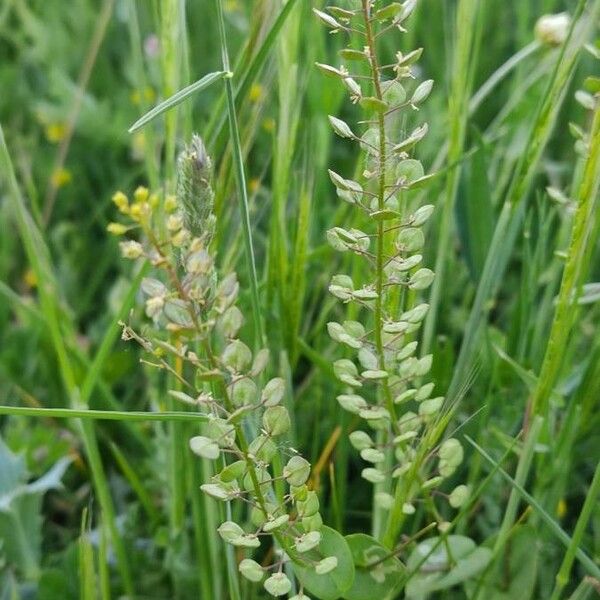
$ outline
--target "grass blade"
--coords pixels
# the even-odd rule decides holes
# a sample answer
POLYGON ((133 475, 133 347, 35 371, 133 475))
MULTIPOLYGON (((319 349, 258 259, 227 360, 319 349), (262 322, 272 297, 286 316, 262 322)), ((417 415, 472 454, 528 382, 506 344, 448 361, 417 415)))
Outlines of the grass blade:
MULTIPOLYGON (((544 522, 555 536, 568 549, 573 539, 564 531, 529 493, 512 478, 509 474, 504 471, 490 455, 473 440, 468 436, 464 436, 467 440, 484 459, 497 470, 500 474, 522 497, 539 515, 544 522)), ((600 569, 588 555, 579 548, 574 553, 581 564, 588 572, 592 576, 596 578, 600 578, 600 569)))
POLYGON ((0 415, 53 418, 65 418, 69 419, 74 418, 88 420, 142 421, 140 422, 153 421, 159 421, 163 422, 172 421, 190 421, 202 422, 206 421, 206 417, 201 414, 177 411, 161 412, 131 411, 111 411, 86 409, 82 410, 74 409, 0 406, 0 415))
POLYGON ((194 93, 201 91, 216 82, 224 78, 228 73, 224 71, 218 71, 207 74, 199 80, 180 90, 176 93, 160 103, 137 120, 128 130, 129 133, 133 133, 146 125, 170 109, 178 105, 194 93))
MULTIPOLYGON (((245 176, 243 153, 237 120, 232 78, 228 76, 225 80, 230 135, 239 199, 246 258, 249 274, 251 293, 251 300, 254 325, 254 335, 256 348, 263 344, 264 337, 264 329, 262 323, 258 287, 258 281, 249 213, 248 195, 245 176)), ((221 0, 216 0, 222 60, 224 72, 229 73, 230 69, 222 4, 221 0)))

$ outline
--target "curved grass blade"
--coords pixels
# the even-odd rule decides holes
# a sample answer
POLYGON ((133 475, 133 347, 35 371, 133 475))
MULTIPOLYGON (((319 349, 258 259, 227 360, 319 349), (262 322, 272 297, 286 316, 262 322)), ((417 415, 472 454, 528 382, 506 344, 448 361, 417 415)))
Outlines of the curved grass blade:
POLYGON ((129 133, 133 133, 149 123, 159 116, 182 102, 194 93, 205 89, 215 82, 229 76, 228 72, 224 71, 217 71, 208 74, 199 80, 180 90, 176 93, 159 104, 149 111, 134 123, 128 130, 129 133))
MULTIPOLYGON (((466 435, 465 438, 485 460, 497 470, 501 475, 523 498, 539 515, 559 541, 568 549, 572 543, 572 539, 552 518, 542 507, 533 496, 532 496, 505 471, 501 468, 493 458, 470 437, 466 435)), ((594 562, 581 548, 577 548, 575 555, 581 564, 588 572, 592 576, 596 578, 600 578, 600 569, 594 562)))

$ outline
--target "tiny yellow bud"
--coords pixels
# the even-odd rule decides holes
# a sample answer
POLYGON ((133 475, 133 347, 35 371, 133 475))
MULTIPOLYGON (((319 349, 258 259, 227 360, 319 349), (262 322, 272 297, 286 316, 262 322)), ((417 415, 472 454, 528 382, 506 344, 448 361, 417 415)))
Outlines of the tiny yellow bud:
POLYGON ((23 281, 28 288, 32 288, 36 287, 38 282, 37 277, 35 273, 32 269, 27 269, 24 274, 23 277, 23 281))
POLYGON ((46 126, 45 130, 45 134, 48 141, 52 143, 58 143, 62 141, 65 137, 67 133, 67 126, 63 123, 51 123, 46 126))
POLYGON ((557 506, 556 511, 557 516, 561 519, 567 514, 567 504, 565 500, 564 499, 560 499, 557 506))
POLYGON ((176 210, 177 206, 177 199, 175 195, 171 194, 170 194, 166 196, 164 204, 164 208, 167 213, 170 213, 176 210))
POLYGON ((260 186, 260 179, 256 178, 252 178, 249 182, 249 189, 251 193, 255 193, 259 190, 260 186))
POLYGON ((263 95, 263 86, 258 83, 253 83, 250 88, 248 97, 250 102, 255 103, 261 99, 263 95))
POLYGON ((127 231, 127 227, 124 225, 120 223, 114 222, 112 222, 108 224, 107 229, 108 232, 114 235, 122 235, 127 231))
POLYGON ((134 192, 134 198, 135 202, 141 203, 146 201, 148 199, 149 195, 149 191, 146 187, 142 186, 139 186, 134 192))
POLYGON ((55 170, 52 174, 51 179, 52 185, 56 188, 60 188, 70 183, 72 179, 72 175, 70 171, 66 169, 62 168, 55 170))
POLYGON ((274 131, 275 127, 275 120, 272 118, 268 118, 263 121, 262 126, 265 131, 270 133, 274 131))
POLYGON ((158 194, 154 193, 152 193, 149 198, 148 202, 151 208, 153 209, 158 207, 160 202, 160 198, 158 194))
POLYGON ((127 212, 129 208, 129 202, 127 197, 122 191, 117 191, 112 197, 113 202, 121 212, 127 212))
POLYGON ((141 218, 143 213, 142 206, 143 205, 137 204, 133 204, 130 208, 130 215, 133 220, 139 221, 141 218))

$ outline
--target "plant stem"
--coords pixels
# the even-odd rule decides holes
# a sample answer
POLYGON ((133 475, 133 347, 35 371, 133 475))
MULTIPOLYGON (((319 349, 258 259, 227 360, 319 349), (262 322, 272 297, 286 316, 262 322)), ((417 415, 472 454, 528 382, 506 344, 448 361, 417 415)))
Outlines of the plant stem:
POLYGON ((578 196, 578 204, 573 224, 571 239, 559 293, 557 306, 552 325, 546 351, 540 372, 536 389, 532 399, 531 410, 533 414, 545 414, 553 388, 559 376, 568 341, 576 319, 576 291, 580 283, 581 272, 588 245, 592 241, 590 233, 594 225, 594 215, 598 208, 598 191, 600 184, 600 110, 596 109, 590 137, 589 153, 585 164, 584 173, 578 196))
POLYGON ((0 415, 6 415, 30 417, 51 418, 74 418, 88 420, 141 421, 139 422, 150 421, 195 421, 204 422, 208 419, 203 415, 189 412, 127 412, 83 409, 85 410, 71 409, 40 408, 24 407, 0 406, 0 415))
POLYGON ((249 205, 243 159, 243 154, 237 120, 234 94, 227 45, 223 12, 222 0, 216 0, 223 70, 228 74, 225 78, 225 83, 232 150, 238 191, 247 265, 250 273, 251 300, 254 324, 255 349, 260 347, 264 340, 264 329, 262 324, 258 286, 258 280, 254 252, 250 218, 249 213, 249 205))
POLYGON ((592 482, 576 525, 574 533, 556 578, 556 584, 550 600, 559 600, 563 590, 568 582, 571 569, 576 556, 576 552, 581 543, 585 530, 595 508, 597 508, 597 500, 600 493, 600 464, 598 462, 592 482))
MULTIPOLYGON (((384 221, 377 222, 376 277, 376 287, 377 297, 375 303, 374 330, 375 342, 380 370, 386 370, 385 359, 385 352, 382 335, 384 315, 384 288, 385 230, 384 221)), ((380 72, 370 14, 370 0, 362 0, 363 11, 367 43, 369 50, 369 60, 376 97, 383 102, 383 96, 380 78, 380 72)), ((379 111, 378 116, 379 144, 379 158, 378 189, 377 194, 378 210, 383 210, 385 203, 386 191, 385 187, 386 177, 386 152, 385 117, 383 113, 379 111)), ((387 380, 384 379, 382 383, 383 396, 394 427, 398 427, 395 412, 395 408, 387 380)))

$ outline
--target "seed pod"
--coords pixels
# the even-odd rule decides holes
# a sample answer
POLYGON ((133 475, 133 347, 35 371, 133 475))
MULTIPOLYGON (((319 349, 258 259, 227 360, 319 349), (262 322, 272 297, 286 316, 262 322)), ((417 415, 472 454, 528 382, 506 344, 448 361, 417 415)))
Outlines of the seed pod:
POLYGON ((275 573, 265 580, 264 585, 265 590, 270 594, 276 597, 286 595, 291 589, 292 585, 285 573, 281 572, 279 573, 275 573))
POLYGON ((256 583, 261 581, 264 575, 264 571, 260 564, 255 561, 251 559, 246 558, 241 561, 238 567, 241 574, 247 579, 251 581, 256 583))

